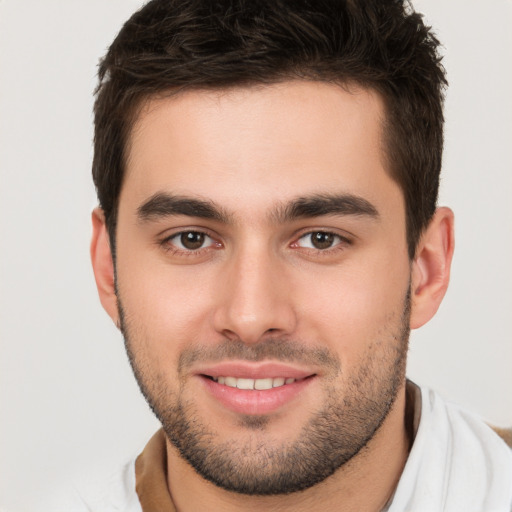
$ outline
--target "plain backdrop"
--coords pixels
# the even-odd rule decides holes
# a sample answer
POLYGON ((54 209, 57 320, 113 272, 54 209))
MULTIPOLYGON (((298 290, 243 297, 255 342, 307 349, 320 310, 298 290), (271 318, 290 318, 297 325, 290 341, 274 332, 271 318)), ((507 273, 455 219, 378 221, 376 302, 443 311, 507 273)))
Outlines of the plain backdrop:
MULTIPOLYGON (((0 504, 12 511, 38 511, 36 496, 41 489, 57 488, 63 475, 115 466, 138 452, 158 426, 139 392, 128 365, 121 337, 99 305, 89 261, 90 212, 97 202, 90 175, 92 152, 92 96, 97 62, 124 21, 142 2, 134 0, 0 0, 0 454, 0 504)), ((450 205, 455 211, 457 239, 451 286, 439 313, 428 325, 413 334, 408 375, 497 424, 512 425, 512 30, 512 2, 508 0, 419 0, 413 3, 433 26, 444 45, 445 63, 450 83, 446 104, 446 143, 440 204, 450 205)))

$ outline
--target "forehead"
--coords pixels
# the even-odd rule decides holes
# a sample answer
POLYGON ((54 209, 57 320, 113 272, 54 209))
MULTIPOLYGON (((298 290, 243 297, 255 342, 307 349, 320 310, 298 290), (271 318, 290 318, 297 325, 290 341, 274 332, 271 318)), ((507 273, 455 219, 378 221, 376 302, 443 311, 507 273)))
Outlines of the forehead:
POLYGON ((141 201, 160 191, 210 198, 227 206, 236 204, 261 209, 290 197, 331 192, 363 194, 371 201, 381 185, 396 186, 385 170, 385 160, 382 146, 383 102, 376 92, 355 86, 346 87, 318 82, 296 81, 270 85, 213 90, 190 91, 169 97, 153 98, 144 104, 134 124, 129 141, 125 179, 120 200, 121 209, 124 200, 141 201))

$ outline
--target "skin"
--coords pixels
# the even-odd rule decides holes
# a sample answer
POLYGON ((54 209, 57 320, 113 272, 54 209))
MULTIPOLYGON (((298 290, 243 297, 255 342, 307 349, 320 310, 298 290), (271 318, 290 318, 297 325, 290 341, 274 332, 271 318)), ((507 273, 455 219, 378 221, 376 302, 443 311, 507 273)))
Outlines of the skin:
POLYGON ((373 437, 350 461, 320 483, 298 493, 265 497, 240 495, 223 489, 201 478, 168 442, 168 485, 178 510, 345 510, 378 511, 393 492, 407 457, 409 444, 404 425, 405 395, 404 367, 396 364, 396 354, 406 351, 398 335, 403 328, 405 296, 410 292, 411 308, 407 327, 418 328, 434 315, 447 288, 453 247, 453 213, 440 207, 418 245, 415 261, 408 260, 403 193, 387 172, 381 134, 384 105, 376 92, 353 87, 347 90, 334 85, 297 81, 262 87, 187 92, 173 97, 152 99, 145 104, 133 128, 119 207, 116 263, 118 298, 115 292, 113 266, 103 214, 98 208, 93 214, 92 258, 100 299, 117 326, 121 324, 118 297, 123 307, 125 331, 129 332, 128 346, 148 393, 171 400, 181 396, 196 419, 210 429, 214 445, 264 445, 277 451, 299 437, 303 428, 327 403, 332 392, 343 401, 355 397, 354 382, 361 382, 365 393, 377 389, 392 374, 399 382, 394 403, 373 437), (180 356, 195 347, 211 352, 231 341, 252 348, 265 345, 271 339, 300 343, 307 350, 324 350, 340 365, 337 372, 307 360, 293 364, 315 376, 295 398, 268 414, 259 414, 259 425, 223 406, 209 393, 196 373, 201 361, 180 368, 180 356), (377 215, 336 213, 288 218, 283 214, 283 206, 307 195, 332 195, 358 197, 373 207, 377 215), (159 214, 141 215, 141 208, 158 193, 212 202, 225 218, 159 214), (202 232, 209 236, 199 250, 188 250, 180 245, 179 232, 202 232), (334 234, 332 247, 320 250, 312 245, 310 233, 320 231, 334 234))

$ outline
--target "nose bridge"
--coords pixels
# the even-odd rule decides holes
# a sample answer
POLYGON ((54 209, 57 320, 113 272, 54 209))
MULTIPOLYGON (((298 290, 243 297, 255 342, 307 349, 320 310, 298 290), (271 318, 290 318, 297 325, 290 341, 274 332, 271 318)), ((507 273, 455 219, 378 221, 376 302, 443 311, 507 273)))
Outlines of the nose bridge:
POLYGON ((254 343, 270 332, 276 335, 290 332, 294 328, 295 320, 290 296, 286 292, 286 276, 281 259, 268 245, 254 239, 243 244, 235 250, 226 265, 225 275, 221 276, 222 297, 216 312, 216 329, 223 332, 227 337, 235 337, 246 343, 254 343))

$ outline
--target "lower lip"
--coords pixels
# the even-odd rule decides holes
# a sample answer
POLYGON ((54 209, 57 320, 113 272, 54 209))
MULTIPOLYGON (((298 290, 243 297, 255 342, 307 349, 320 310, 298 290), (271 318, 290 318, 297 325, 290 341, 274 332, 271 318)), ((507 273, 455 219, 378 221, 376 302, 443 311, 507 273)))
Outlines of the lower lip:
POLYGON ((239 414, 252 415, 262 415, 272 413, 297 398, 313 381, 315 377, 310 377, 288 384, 267 390, 243 390, 218 383, 207 377, 201 376, 200 377, 208 391, 224 406, 228 409, 239 414))

